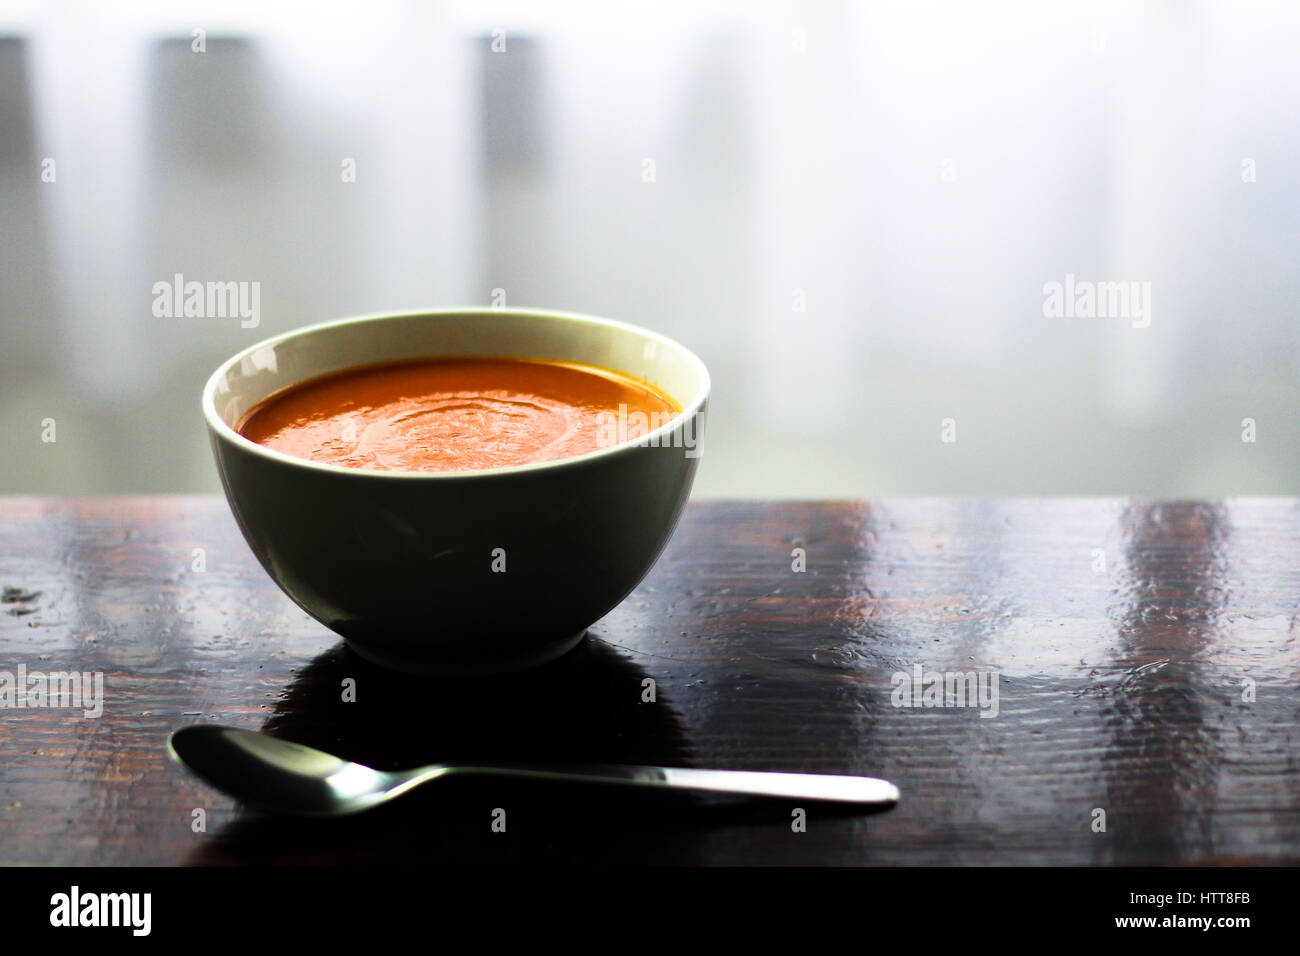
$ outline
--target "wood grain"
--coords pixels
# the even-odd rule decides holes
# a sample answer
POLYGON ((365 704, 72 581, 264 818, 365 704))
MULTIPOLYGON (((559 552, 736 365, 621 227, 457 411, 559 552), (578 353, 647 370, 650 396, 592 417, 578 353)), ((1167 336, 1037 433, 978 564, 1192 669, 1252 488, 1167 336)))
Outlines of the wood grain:
POLYGON ((595 627, 579 650, 544 668, 507 678, 438 680, 396 677, 364 664, 281 594, 256 563, 218 497, 65 499, 0 498, 0 671, 102 671, 106 687, 102 717, 63 708, 0 709, 0 863, 13 864, 473 863, 878 864, 1173 864, 1300 863, 1300 502, 1288 498, 1210 501, 937 499, 802 503, 712 502, 692 504, 669 549, 640 588, 595 627), (202 720, 262 729, 386 767, 440 760, 584 760, 873 774, 894 780, 905 797, 893 811, 862 816, 807 807, 807 832, 792 831, 791 807, 480 781, 446 782, 364 817, 316 823, 261 817, 209 789, 169 762, 163 744, 171 729, 202 720), (996 674, 997 716, 976 707, 895 706, 896 674, 909 675, 921 671, 996 674), (506 810, 506 833, 491 831, 493 809, 506 810), (357 681, 357 702, 343 702, 344 678, 357 681), (656 701, 642 701, 646 677, 655 680, 656 701), (205 811, 206 831, 193 832, 194 810, 205 811))

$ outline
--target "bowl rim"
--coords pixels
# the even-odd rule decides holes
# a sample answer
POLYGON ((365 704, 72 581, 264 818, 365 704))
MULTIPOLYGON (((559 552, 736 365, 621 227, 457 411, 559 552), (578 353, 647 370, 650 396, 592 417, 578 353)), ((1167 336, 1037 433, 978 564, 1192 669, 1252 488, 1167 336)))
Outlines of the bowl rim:
POLYGON ((471 306, 370 313, 311 324, 276 335, 252 344, 221 363, 209 377, 202 393, 202 408, 210 433, 256 456, 286 465, 359 478, 390 479, 471 480, 475 478, 520 474, 571 467, 636 448, 655 444, 660 436, 670 434, 684 422, 698 415, 711 394, 711 379, 706 365, 693 351, 672 338, 641 326, 588 314, 544 309, 471 306), (694 397, 681 413, 645 436, 574 456, 554 460, 495 468, 463 471, 377 471, 313 461, 285 454, 248 439, 223 421, 216 411, 215 395, 219 381, 234 367, 256 353, 294 338, 345 325, 400 319, 454 315, 499 317, 504 315, 549 320, 563 320, 608 327, 639 335, 676 349, 696 368, 700 384, 694 397))

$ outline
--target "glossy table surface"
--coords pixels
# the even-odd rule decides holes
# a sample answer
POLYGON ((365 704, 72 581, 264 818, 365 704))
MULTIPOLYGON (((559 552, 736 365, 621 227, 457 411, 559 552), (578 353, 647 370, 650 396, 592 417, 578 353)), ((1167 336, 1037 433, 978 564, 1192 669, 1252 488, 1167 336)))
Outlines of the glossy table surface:
POLYGON ((639 589, 598 624, 576 651, 543 668, 503 678, 443 680, 394 676, 365 664, 279 592, 255 561, 219 497, 95 498, 0 497, 0 864, 474 863, 765 864, 1167 864, 1300 863, 1300 501, 1274 498, 1179 502, 1118 499, 889 499, 874 502, 693 502, 664 556, 639 589), (869 774, 891 778, 904 793, 896 809, 872 814, 636 794, 629 791, 475 780, 442 782, 368 815, 329 821, 265 818, 214 792, 170 762, 163 743, 171 729, 204 720, 261 729, 387 768, 437 761, 584 761, 869 774), (20 668, 31 688, 45 672, 103 673, 101 716, 18 694, 20 668), (961 706, 955 692, 973 686, 983 693, 961 706))

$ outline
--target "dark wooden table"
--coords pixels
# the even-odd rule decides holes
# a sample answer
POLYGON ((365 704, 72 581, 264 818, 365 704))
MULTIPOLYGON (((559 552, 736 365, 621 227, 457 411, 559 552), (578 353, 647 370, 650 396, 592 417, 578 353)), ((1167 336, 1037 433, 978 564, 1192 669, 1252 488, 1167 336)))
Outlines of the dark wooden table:
POLYGON ((651 576, 568 657, 535 671, 500 679, 431 680, 397 677, 368 666, 291 603, 255 563, 222 500, 208 497, 74 499, 0 498, 0 670, 103 672, 103 716, 53 706, 0 709, 0 864, 402 863, 1193 864, 1300 862, 1300 502, 1283 498, 1210 501, 940 499, 797 503, 695 503, 651 576), (227 722, 326 747, 385 767, 441 760, 584 760, 876 774, 896 781, 905 799, 891 811, 860 816, 807 807, 803 833, 793 827, 793 808, 500 782, 448 781, 366 816, 332 821, 275 820, 241 808, 169 763, 163 744, 171 729, 196 721, 227 722), (919 665, 922 676, 966 673, 998 690, 998 706, 901 706, 919 665), (492 832, 494 809, 505 809, 506 832, 492 832), (356 702, 343 701, 344 679, 356 680, 356 702), (656 701, 643 701, 645 678, 655 680, 656 701))

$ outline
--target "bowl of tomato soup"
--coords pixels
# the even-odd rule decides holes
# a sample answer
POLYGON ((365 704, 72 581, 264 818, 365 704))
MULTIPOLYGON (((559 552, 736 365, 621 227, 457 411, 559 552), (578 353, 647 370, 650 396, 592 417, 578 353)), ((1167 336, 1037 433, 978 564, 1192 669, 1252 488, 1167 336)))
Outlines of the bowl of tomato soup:
POLYGON ((646 329, 597 317, 531 310, 463 309, 368 316, 313 325, 254 345, 220 365, 203 390, 203 407, 222 487, 244 537, 267 572, 297 605, 343 638, 361 656, 381 666, 416 673, 495 673, 528 668, 555 658, 579 643, 589 627, 624 599, 650 569, 671 536, 691 487, 700 454, 710 383, 704 363, 684 346, 646 329))

